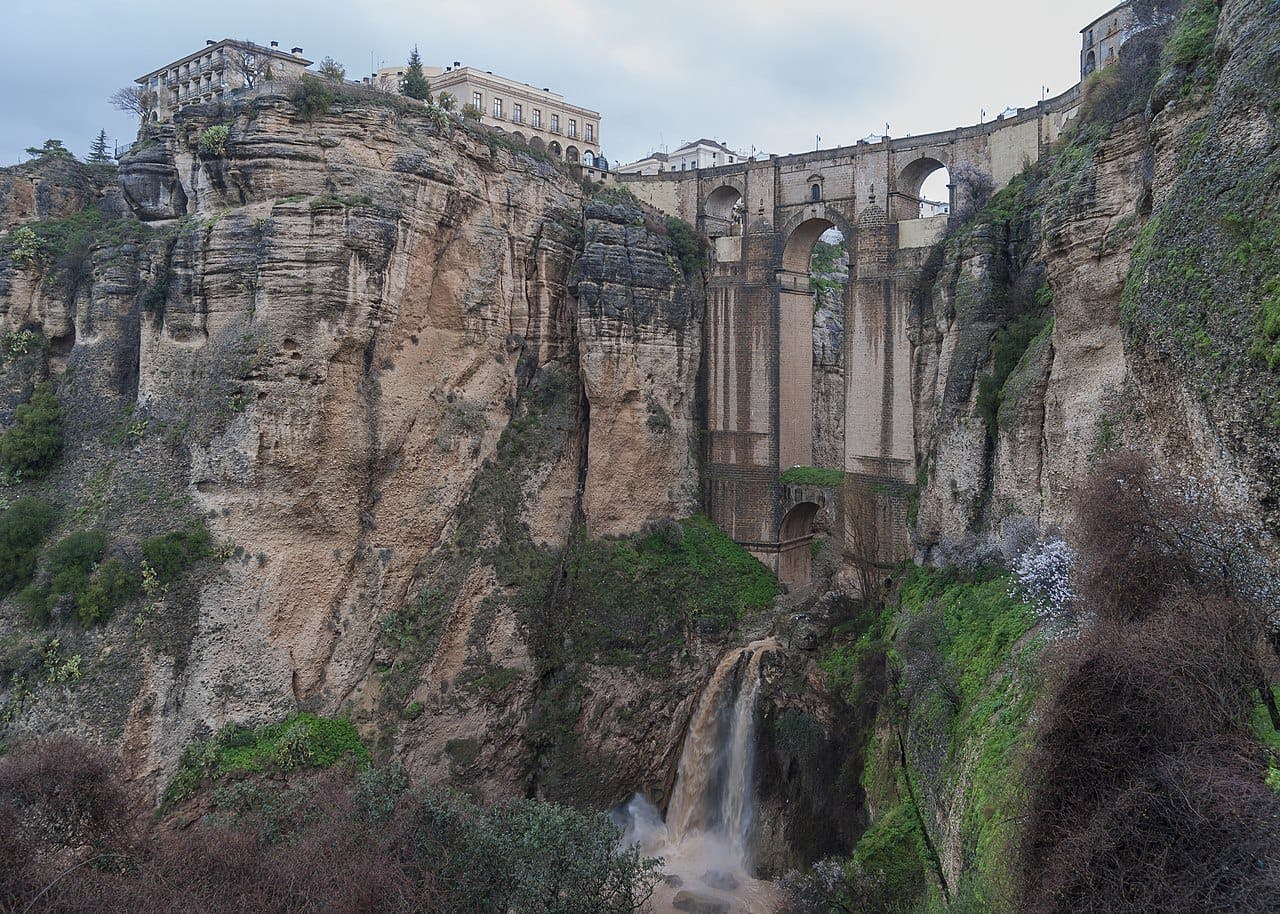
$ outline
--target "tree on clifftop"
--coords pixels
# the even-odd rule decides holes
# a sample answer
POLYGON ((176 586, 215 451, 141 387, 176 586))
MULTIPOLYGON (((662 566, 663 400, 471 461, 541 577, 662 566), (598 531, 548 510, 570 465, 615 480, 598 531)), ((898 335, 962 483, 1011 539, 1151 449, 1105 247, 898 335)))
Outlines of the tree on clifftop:
POLYGON ((346 75, 346 71, 344 66, 336 61, 330 56, 326 56, 321 62, 318 68, 318 74, 323 78, 335 82, 341 82, 345 80, 346 75))
POLYGON ((430 87, 423 71, 422 62, 416 45, 409 56, 407 70, 402 83, 402 91, 405 96, 427 102, 431 102, 430 87))
POLYGON ((109 100, 112 105, 119 110, 137 115, 141 119, 145 120, 156 103, 156 94, 136 85, 120 88, 110 96, 109 100))
POLYGON ((112 155, 105 130, 103 128, 91 145, 87 160, 90 164, 110 164, 112 161, 112 155))

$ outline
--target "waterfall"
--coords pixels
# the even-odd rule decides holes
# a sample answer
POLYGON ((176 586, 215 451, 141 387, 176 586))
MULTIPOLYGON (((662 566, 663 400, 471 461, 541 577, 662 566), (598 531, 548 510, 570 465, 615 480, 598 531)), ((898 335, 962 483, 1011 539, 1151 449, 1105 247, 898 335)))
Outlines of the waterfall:
POLYGON ((760 688, 760 667, 764 656, 779 645, 770 638, 733 651, 721 660, 699 698, 687 729, 665 824, 648 800, 639 794, 628 804, 625 843, 640 843, 645 853, 663 857, 667 879, 655 898, 657 911, 677 911, 696 901, 705 909, 746 914, 768 914, 778 906, 770 885, 752 878, 751 830, 754 816, 754 770, 756 703, 760 688))

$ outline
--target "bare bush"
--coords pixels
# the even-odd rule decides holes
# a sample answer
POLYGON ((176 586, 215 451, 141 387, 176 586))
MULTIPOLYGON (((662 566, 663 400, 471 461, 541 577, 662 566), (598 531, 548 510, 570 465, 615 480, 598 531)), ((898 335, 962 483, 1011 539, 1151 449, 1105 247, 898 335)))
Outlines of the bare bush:
POLYGON ((994 190, 994 182, 990 175, 972 166, 960 165, 950 171, 951 182, 954 190, 953 197, 956 202, 955 210, 952 214, 952 223, 957 224, 966 223, 974 218, 991 200, 994 190))
POLYGON ((484 914, 507 910, 557 914, 633 914, 645 905, 657 880, 656 861, 642 860, 637 849, 619 849, 618 832, 607 817, 531 800, 484 807, 449 791, 407 788, 402 778, 384 770, 326 772, 293 786, 246 781, 224 788, 210 815, 183 830, 143 817, 134 829, 129 796, 108 757, 66 739, 36 742, 0 760, 0 913, 184 912, 188 914, 354 914, 371 911, 410 914, 484 914))
POLYGON ((1280 905, 1280 798, 1264 785, 1265 755, 1250 729, 1256 701, 1271 699, 1270 672, 1274 664, 1257 584, 1241 573, 1241 518, 1224 508, 1209 480, 1158 473, 1138 454, 1118 454, 1100 464, 1081 495, 1076 541, 1082 559, 1081 597, 1098 618, 1079 640, 1057 648, 1055 681, 1039 717, 1035 746, 1029 762, 1029 800, 1018 868, 1023 910, 1031 914, 1078 912, 1177 912, 1277 910, 1280 905))

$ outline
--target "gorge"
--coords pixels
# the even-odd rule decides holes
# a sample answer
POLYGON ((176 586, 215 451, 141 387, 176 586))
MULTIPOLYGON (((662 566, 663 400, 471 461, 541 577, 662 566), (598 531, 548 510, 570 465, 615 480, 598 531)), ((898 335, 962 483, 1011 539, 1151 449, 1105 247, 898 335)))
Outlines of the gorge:
MULTIPOLYGON (((0 838, 0 910, 100 910, 231 910, 213 887, 263 866, 256 884, 310 886, 336 910, 632 912, 651 888, 656 908, 735 912, 1268 910, 1280 904, 1280 715, 1275 714, 1280 215, 1280 20, 1274 0, 1187 0, 1128 44, 1123 58, 1065 95, 995 123, 670 176, 593 182, 515 140, 436 107, 358 87, 268 83, 147 128, 117 166, 87 165, 53 149, 0 173, 0 838), (60 732, 107 753, 141 825, 128 835, 48 831, 65 789, 30 792, 62 770, 60 732), (954 212, 918 218, 924 162, 952 169, 954 212), (230 846, 251 860, 202 877, 193 860, 223 861, 230 846), (613 855, 611 815, 637 856, 613 855), (84 865, 110 852, 129 866, 84 865), (1194 830, 1178 810, 1208 810, 1194 830)), ((304 910, 261 898, 234 910, 304 910)))

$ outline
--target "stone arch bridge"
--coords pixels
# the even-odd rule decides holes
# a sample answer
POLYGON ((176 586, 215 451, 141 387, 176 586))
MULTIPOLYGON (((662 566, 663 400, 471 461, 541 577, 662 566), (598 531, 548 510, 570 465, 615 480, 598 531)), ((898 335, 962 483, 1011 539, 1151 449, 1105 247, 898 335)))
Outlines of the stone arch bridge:
MULTIPOLYGON (((643 201, 694 224, 713 240, 714 260, 710 268, 706 338, 706 459, 709 514, 718 525, 792 584, 808 582, 812 524, 820 507, 815 496, 800 501, 781 477, 788 468, 813 466, 813 293, 810 287, 810 260, 815 242, 832 227, 843 233, 850 260, 844 295, 844 418, 838 458, 824 457, 829 469, 843 470, 845 482, 835 497, 846 549, 870 547, 884 563, 903 557, 907 550, 907 503, 917 478, 908 322, 912 293, 928 250, 943 235, 948 215, 922 216, 921 186, 937 169, 971 168, 990 176, 997 190, 1045 152, 1078 109, 1078 89, 989 123, 920 136, 890 139, 716 168, 645 176, 617 176, 643 201), (862 544, 849 542, 855 529, 862 544)), ((962 186, 950 185, 950 212, 965 204, 962 186)))

